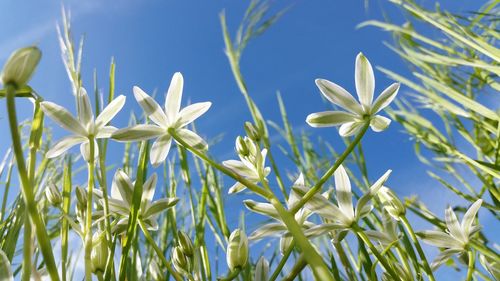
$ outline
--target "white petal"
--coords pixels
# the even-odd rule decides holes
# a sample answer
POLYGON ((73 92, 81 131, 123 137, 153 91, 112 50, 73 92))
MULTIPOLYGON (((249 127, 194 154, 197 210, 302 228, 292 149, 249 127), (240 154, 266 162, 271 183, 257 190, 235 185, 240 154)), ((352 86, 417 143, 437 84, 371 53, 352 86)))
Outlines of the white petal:
POLYGON ((177 132, 177 133, 182 139, 184 141, 189 145, 197 149, 202 150, 207 150, 208 148, 208 144, 198 135, 192 131, 191 131, 187 129, 179 129, 175 131, 177 132))
POLYGON ((315 127, 327 127, 340 125, 349 122, 356 120, 356 116, 352 114, 346 112, 338 111, 327 111, 321 112, 313 113, 307 116, 306 121, 310 126, 315 127))
POLYGON ((161 212, 165 210, 174 206, 179 200, 179 198, 162 198, 150 204, 143 215, 145 218, 149 218, 156 215, 161 212))
POLYGON ((250 240, 257 240, 261 239, 265 237, 273 236, 277 237, 281 236, 281 234, 287 230, 286 226, 281 223, 270 223, 262 226, 253 232, 249 237, 250 240))
POLYGON ((471 205, 471 206, 464 215, 461 225, 462 230, 466 236, 469 236, 471 232, 471 227, 475 217, 480 208, 482 203, 482 199, 478 199, 476 202, 471 205))
POLYGON ((47 152, 46 157, 49 158, 54 158, 59 156, 65 152, 73 146, 81 143, 86 141, 88 140, 84 137, 80 136, 69 136, 60 140, 47 152))
POLYGON ((176 72, 173 76, 168 90, 165 102, 165 112, 168 120, 172 122, 177 119, 177 116, 179 112, 182 97, 183 85, 183 77, 180 72, 176 72))
MULTIPOLYGON (((80 151, 85 161, 89 162, 90 160, 90 146, 88 141, 84 142, 80 145, 80 151)), ((98 157, 99 153, 99 148, 97 143, 95 139, 94 140, 94 160, 95 162, 98 157)))
POLYGON ((462 243, 458 241, 451 236, 445 233, 440 231, 435 231, 429 230, 427 231, 423 231, 419 233, 419 234, 421 238, 424 242, 437 247, 448 248, 452 248, 457 249, 463 247, 462 243))
POLYGON ((66 109, 54 103, 50 102, 42 102, 41 105, 43 111, 52 119, 62 127, 78 135, 83 136, 87 136, 87 132, 85 128, 81 125, 79 121, 74 118, 66 109))
POLYGON ((132 204, 132 198, 133 194, 134 186, 132 182, 129 177, 123 170, 119 169, 115 174, 112 185, 114 185, 114 187, 112 187, 112 196, 118 199, 120 199, 121 198, 117 198, 116 194, 113 194, 113 189, 118 191, 122 200, 126 202, 129 206, 132 204))
POLYGON ((151 148, 150 156, 150 160, 151 164, 155 167, 157 167, 162 164, 165 160, 167 156, 171 146, 172 141, 172 137, 168 134, 165 134, 157 139, 153 144, 151 148))
POLYGON ((339 130, 339 134, 343 137, 346 137, 351 136, 357 133, 361 128, 363 124, 362 122, 349 122, 342 125, 339 130))
POLYGON ((116 131, 112 134, 112 138, 118 141, 126 142, 131 141, 139 141, 146 140, 160 136, 166 134, 166 130, 162 128, 155 125, 136 125, 131 127, 120 129, 116 131))
POLYGON ((98 116, 95 121, 97 128, 100 128, 106 126, 116 115, 123 107, 125 103, 126 99, 126 97, 122 95, 120 95, 108 104, 98 116))
POLYGON ((307 237, 316 237, 324 234, 333 231, 344 229, 346 228, 346 226, 342 224, 334 223, 325 223, 320 225, 319 225, 306 230, 304 233, 307 237))
POLYGON ((91 104, 88 96, 86 90, 82 87, 78 90, 77 97, 77 108, 79 120, 88 127, 93 122, 94 118, 91 104))
POLYGON ((375 101, 372 106, 370 114, 375 114, 386 107, 393 101, 397 94, 400 87, 400 83, 394 83, 391 85, 383 91, 375 101))
POLYGON ((110 126, 105 126, 101 128, 97 131, 97 133, 95 137, 96 138, 100 139, 101 138, 110 138, 114 132, 118 130, 116 127, 110 126))
POLYGON ((350 181, 346 171, 341 164, 334 173, 335 185, 336 192, 338 204, 341 211, 349 218, 354 218, 354 213, 352 201, 352 194, 350 181))
POLYGON ((280 240, 280 251, 283 256, 284 254, 291 245, 293 238, 288 236, 282 236, 280 240))
POLYGON ((151 202, 153 199, 155 192, 157 181, 157 174, 155 173, 153 173, 143 185, 143 191, 141 199, 141 202, 151 202))
POLYGON ((195 120, 207 111, 211 106, 211 102, 203 102, 199 103, 196 103, 188 106, 182 109, 179 114, 178 119, 176 126, 179 128, 183 127, 189 124, 195 120))
POLYGON ((227 160, 222 162, 222 164, 226 167, 230 169, 234 172, 242 176, 247 177, 253 178, 257 175, 256 174, 254 170, 249 168, 244 162, 236 160, 227 160))
POLYGON ((369 111, 370 108, 373 101, 373 96, 374 92, 375 82, 373 70, 370 63, 366 57, 361 53, 359 53, 356 58, 355 71, 355 82, 358 98, 365 111, 369 111))
POLYGON ((318 87, 325 98, 326 98, 331 102, 341 107, 346 110, 356 114, 363 114, 363 110, 360 104, 355 100, 353 96, 340 86, 334 83, 324 79, 316 79, 315 82, 318 87))
MULTIPOLYGON (((320 194, 315 194, 305 205, 306 208, 315 213, 316 213, 324 218, 336 221, 347 221, 349 220, 338 207, 331 202, 320 194)), ((297 187, 292 187, 294 191, 302 197, 307 191, 306 189, 302 189, 297 187)))
POLYGON ((370 122, 370 126, 374 132, 380 132, 384 130, 390 125, 391 121, 390 119, 379 115, 375 115, 370 122))
POLYGON ((243 202, 248 209, 256 213, 258 213, 279 220, 281 220, 281 218, 276 210, 272 205, 273 204, 256 202, 252 200, 244 200, 243 202))
POLYGON ((141 89, 137 86, 133 87, 134 96, 141 107, 144 111, 147 116, 157 125, 163 127, 167 127, 169 123, 167 118, 165 114, 158 103, 141 89))
POLYGON ((246 190, 246 186, 240 183, 241 182, 235 182, 237 183, 233 184, 228 191, 228 194, 231 194, 238 193, 244 190, 245 188, 246 190))
POLYGON ((459 253, 461 252, 460 250, 452 249, 446 249, 439 254, 430 265, 432 270, 434 271, 439 268, 439 266, 446 262, 449 259, 454 255, 459 253))
POLYGON ((447 227, 451 235, 457 239, 463 241, 467 241, 467 238, 462 231, 462 229, 458 221, 458 219, 456 215, 452 209, 450 205, 445 211, 445 219, 447 227))

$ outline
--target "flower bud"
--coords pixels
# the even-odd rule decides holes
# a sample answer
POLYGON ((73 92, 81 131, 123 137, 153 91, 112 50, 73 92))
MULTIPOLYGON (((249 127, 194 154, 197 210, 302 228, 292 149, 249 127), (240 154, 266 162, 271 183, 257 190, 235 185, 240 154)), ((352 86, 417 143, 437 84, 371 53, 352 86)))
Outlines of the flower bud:
POLYGON ((62 197, 61 193, 58 188, 53 182, 49 183, 45 191, 45 195, 50 204, 54 206, 58 206, 62 201, 62 197))
POLYGON ((250 122, 246 121, 244 125, 244 128, 249 138, 257 142, 260 140, 260 136, 259 132, 255 126, 250 122))
POLYGON ((100 272, 104 272, 106 267, 107 258, 109 253, 107 244, 106 243, 105 236, 98 233, 95 233, 93 236, 91 256, 92 270, 93 273, 100 272))
POLYGON ((255 276, 254 281, 266 281, 270 278, 268 278, 269 268, 269 262, 262 256, 258 261, 255 268, 255 276))
POLYGON ((30 79, 40 60, 41 56, 41 51, 36 47, 32 46, 19 49, 13 52, 7 61, 3 68, 1 76, 2 83, 5 85, 9 83, 13 83, 18 87, 25 86, 30 79))
POLYGON ((242 267, 246 265, 248 258, 249 247, 248 244, 248 239, 245 233, 240 229, 236 229, 230 235, 226 254, 227 262, 229 269, 233 270, 238 267, 242 267))
POLYGON ((377 192, 378 197, 382 204, 384 208, 389 214, 392 217, 397 220, 406 213, 406 210, 404 205, 393 191, 388 188, 384 186, 377 192))
POLYGON ((190 273, 192 270, 192 264, 191 259, 190 259, 184 254, 179 246, 177 246, 173 248, 172 253, 172 263, 175 268, 178 272, 185 273, 190 273))
POLYGON ((179 230, 178 233, 178 243, 179 247, 185 256, 192 257, 194 256, 194 247, 192 242, 189 236, 184 232, 179 230))
POLYGON ((153 259, 150 263, 148 267, 151 279, 154 280, 164 280, 163 276, 164 274, 162 270, 160 268, 157 261, 153 259))
POLYGON ((77 186, 75 191, 76 195, 77 203, 75 208, 76 214, 79 219, 83 221, 85 213, 86 213, 87 197, 85 190, 81 187, 77 186))
POLYGON ((244 139, 240 136, 238 136, 236 140, 236 149, 237 153, 243 156, 248 156, 249 154, 249 150, 246 144, 244 139))

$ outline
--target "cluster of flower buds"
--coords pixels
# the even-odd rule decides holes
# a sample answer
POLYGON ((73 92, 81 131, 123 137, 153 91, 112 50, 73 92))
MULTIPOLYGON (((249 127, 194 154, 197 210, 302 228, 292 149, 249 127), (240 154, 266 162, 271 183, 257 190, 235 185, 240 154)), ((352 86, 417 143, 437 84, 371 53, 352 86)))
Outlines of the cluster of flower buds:
POLYGON ((50 182, 47 187, 45 191, 45 195, 49 203, 53 206, 57 206, 62 203, 62 196, 60 191, 56 185, 54 183, 50 182))
POLYGON ((194 251, 194 247, 192 242, 190 238, 186 233, 182 231, 178 231, 178 241, 177 246, 174 247, 172 251, 172 262, 176 270, 181 273, 185 274, 189 274, 193 271, 195 260, 194 251))
POLYGON ((1 74, 1 80, 4 85, 13 84, 17 87, 23 86, 27 84, 35 70, 40 60, 41 56, 41 51, 37 47, 31 46, 32 47, 27 47, 16 50, 9 58, 5 64, 1 74))
POLYGON ((243 268, 246 264, 248 260, 249 248, 248 239, 245 233, 240 229, 236 229, 230 235, 226 253, 227 262, 228 266, 231 271, 235 270, 237 268, 243 268))
POLYGON ((104 232, 100 233, 94 233, 92 240, 92 250, 91 254, 92 270, 94 274, 99 272, 103 273, 105 270, 109 251, 104 232))

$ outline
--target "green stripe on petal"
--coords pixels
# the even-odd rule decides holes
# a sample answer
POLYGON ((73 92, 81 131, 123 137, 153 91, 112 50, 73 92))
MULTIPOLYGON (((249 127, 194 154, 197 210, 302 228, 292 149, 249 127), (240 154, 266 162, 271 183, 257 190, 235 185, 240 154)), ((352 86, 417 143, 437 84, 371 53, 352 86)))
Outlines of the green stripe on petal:
POLYGON ((161 135, 166 134, 166 130, 160 127, 153 125, 136 125, 134 126, 117 130, 112 134, 112 138, 118 141, 126 142, 133 141, 137 141, 148 140, 157 137, 161 135))
POLYGON ((141 107, 149 118, 155 123, 159 126, 163 127, 167 127, 169 123, 167 117, 157 102, 143 91, 142 89, 137 86, 133 87, 134 96, 141 107))
POLYGON ((60 140, 54 145, 52 147, 46 154, 47 159, 48 158, 54 158, 59 156, 65 152, 73 146, 81 143, 87 141, 87 138, 80 136, 76 136, 72 135, 74 136, 69 136, 64 138, 60 140))
POLYGON ((356 101, 352 95, 340 86, 332 82, 325 79, 316 79, 315 82, 317 86, 320 90, 324 97, 334 104, 339 106, 346 110, 356 114, 363 114, 363 109, 360 104, 356 101))
POLYGON ((307 116, 306 121, 310 126, 315 127, 328 127, 332 126, 341 125, 348 122, 351 122, 356 119, 355 115, 346 112, 336 111, 325 111, 321 112, 313 113, 307 116))
POLYGON ((370 108, 373 101, 373 97, 375 85, 375 80, 373 70, 371 65, 367 58, 361 53, 359 53, 356 58, 355 69, 355 84, 357 93, 359 100, 365 111, 369 111, 370 108))
POLYGON ((82 136, 87 136, 87 130, 82 126, 80 122, 73 117, 66 109, 54 103, 50 102, 42 102, 41 105, 43 111, 46 114, 63 128, 72 132, 75 134, 82 136))
POLYGON ((372 114, 376 114, 378 112, 382 110, 386 107, 394 100, 397 95, 400 85, 399 83, 393 83, 393 84, 386 88, 379 96, 372 105, 370 113, 372 114))

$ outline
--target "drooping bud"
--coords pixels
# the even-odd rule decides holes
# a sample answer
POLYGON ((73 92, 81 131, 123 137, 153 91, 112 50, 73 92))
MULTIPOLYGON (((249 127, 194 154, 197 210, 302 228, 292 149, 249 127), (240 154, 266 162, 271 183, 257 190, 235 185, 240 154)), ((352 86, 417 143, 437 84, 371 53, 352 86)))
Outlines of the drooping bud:
POLYGON ((106 264, 109 252, 105 237, 104 235, 98 233, 94 233, 92 240, 92 248, 91 255, 92 269, 93 273, 104 272, 106 267, 106 264))
POLYGON ((259 132, 255 126, 250 122, 246 121, 244 125, 244 128, 249 138, 257 142, 260 140, 260 136, 259 132))
POLYGON ((395 220, 399 220, 401 216, 404 216, 406 212, 405 206, 404 205, 394 192, 388 188, 384 186, 377 192, 378 197, 382 204, 384 208, 395 220))
POLYGON ((58 188, 54 183, 50 182, 47 187, 45 191, 45 195, 50 204, 54 206, 58 206, 62 201, 62 197, 61 193, 58 188))
POLYGON ((227 262, 229 269, 233 270, 238 267, 242 267, 245 266, 248 260, 248 251, 249 253, 248 239, 245 233, 240 229, 236 229, 230 235, 226 254, 227 262))
POLYGON ((189 257, 193 257, 194 255, 194 247, 192 242, 189 236, 184 232, 179 230, 178 233, 178 244, 181 250, 184 254, 185 255, 189 257))
POLYGON ((7 61, 3 68, 1 76, 2 83, 5 85, 9 83, 12 83, 19 87, 26 85, 30 79, 36 68, 40 60, 41 56, 41 52, 36 46, 32 46, 19 49, 13 52, 7 61))
POLYGON ((248 156, 249 154, 249 150, 244 140, 241 136, 238 136, 236 140, 236 145, 235 145, 237 153, 243 156, 248 156))
POLYGON ((192 270, 192 264, 190 259, 184 255, 184 254, 179 246, 177 246, 173 248, 172 253, 172 263, 175 268, 178 272, 185 273, 190 273, 192 270))
POLYGON ((254 280, 257 281, 266 281, 270 278, 268 278, 269 268, 269 263, 265 257, 264 259, 263 255, 258 261, 255 268, 255 276, 254 280))

